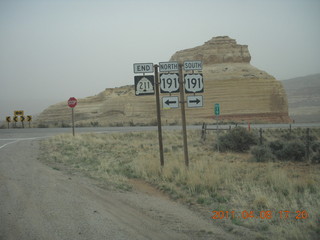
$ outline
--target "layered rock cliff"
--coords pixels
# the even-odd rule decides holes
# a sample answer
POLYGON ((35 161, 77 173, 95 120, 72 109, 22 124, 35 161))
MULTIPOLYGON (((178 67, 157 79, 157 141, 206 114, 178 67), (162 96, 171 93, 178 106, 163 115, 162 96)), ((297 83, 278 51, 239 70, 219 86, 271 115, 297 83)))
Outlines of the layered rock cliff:
MULTIPOLYGON (((234 39, 225 36, 221 37, 215 37, 205 43, 201 46, 176 52, 169 61, 175 61, 182 62, 188 60, 201 60, 203 63, 204 91, 203 95, 204 105, 202 108, 186 108, 187 120, 187 124, 206 122, 212 122, 214 116, 213 109, 214 103, 220 103, 221 113, 220 119, 227 121, 274 122, 289 122, 287 97, 281 82, 277 81, 274 77, 265 72, 254 67, 250 63, 251 57, 247 45, 238 45, 234 39)), ((133 85, 112 89, 107 89, 96 96, 80 99, 75 111, 77 122, 85 124, 98 122, 102 125, 143 124, 154 124, 156 120, 155 96, 135 96, 133 85)), ((60 122, 70 122, 70 115, 66 114, 70 110, 64 102, 51 106, 40 114, 39 121, 55 123, 60 122)), ((180 109, 162 109, 162 116, 163 124, 167 124, 180 123, 180 109)))

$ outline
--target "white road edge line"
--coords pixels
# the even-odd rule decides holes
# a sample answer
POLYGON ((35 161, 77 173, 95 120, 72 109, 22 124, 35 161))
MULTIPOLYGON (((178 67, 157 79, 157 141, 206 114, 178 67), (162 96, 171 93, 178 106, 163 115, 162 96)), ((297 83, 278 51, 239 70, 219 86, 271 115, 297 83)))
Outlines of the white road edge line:
POLYGON ((0 140, 4 140, 8 141, 9 139, 9 141, 13 140, 13 141, 2 145, 1 147, 0 145, 0 149, 1 149, 10 144, 17 143, 15 142, 26 140, 34 140, 42 138, 48 138, 46 137, 35 137, 31 138, 21 138, 5 139, 0 139, 0 140))
POLYGON ((15 140, 15 141, 7 143, 1 146, 0 145, 0 149, 1 149, 10 144, 15 143, 21 140, 15 140))

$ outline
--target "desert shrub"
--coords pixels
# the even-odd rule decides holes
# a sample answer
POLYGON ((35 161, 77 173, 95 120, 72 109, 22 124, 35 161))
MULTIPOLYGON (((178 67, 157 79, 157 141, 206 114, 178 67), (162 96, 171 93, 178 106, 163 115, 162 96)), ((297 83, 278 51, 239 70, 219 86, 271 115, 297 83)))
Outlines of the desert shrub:
POLYGON ((320 142, 315 142, 311 144, 311 148, 313 152, 319 152, 320 150, 320 142))
POLYGON ((295 142, 289 142, 284 145, 283 152, 283 157, 288 160, 299 161, 303 161, 306 153, 305 147, 303 143, 294 141, 295 142))
POLYGON ((279 159, 281 159, 282 158, 281 153, 282 155, 282 151, 284 147, 284 142, 279 140, 274 140, 276 141, 273 141, 269 143, 269 147, 273 155, 277 157, 279 159))
POLYGON ((219 138, 218 140, 219 144, 219 149, 222 151, 228 151, 228 150, 236 152, 244 152, 248 150, 249 150, 252 145, 256 145, 258 142, 257 137, 252 133, 241 127, 236 127, 220 137, 219 138))
POLYGON ((313 156, 311 160, 312 162, 313 163, 320 163, 320 151, 316 152, 313 156))
POLYGON ((303 161, 306 153, 305 147, 303 143, 298 141, 291 141, 287 142, 279 140, 275 140, 277 141, 270 142, 269 145, 270 148, 272 153, 273 154, 280 160, 288 160, 299 161, 303 161))
POLYGON ((99 126, 99 122, 97 121, 92 122, 91 120, 90 125, 93 127, 98 127, 99 126))
POLYGON ((276 159, 275 158, 275 157, 272 153, 270 147, 266 145, 261 145, 257 146, 254 146, 251 150, 251 154, 252 154, 254 158, 253 159, 258 162, 264 162, 272 160, 276 159))
POLYGON ((279 137, 283 140, 292 140, 296 138, 291 132, 288 132, 283 134, 279 137))
POLYGON ((311 159, 312 163, 320 163, 320 142, 313 142, 311 146, 312 154, 313 155, 311 159))
POLYGON ((37 127, 40 128, 48 128, 49 126, 49 125, 41 122, 39 123, 38 123, 37 127))

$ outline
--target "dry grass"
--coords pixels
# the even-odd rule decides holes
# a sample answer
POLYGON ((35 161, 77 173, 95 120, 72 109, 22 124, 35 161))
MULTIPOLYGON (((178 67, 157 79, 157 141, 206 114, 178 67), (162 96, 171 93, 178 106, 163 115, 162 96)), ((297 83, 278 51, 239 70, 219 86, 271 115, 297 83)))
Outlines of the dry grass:
POLYGON ((320 166, 303 163, 279 162, 272 162, 260 163, 252 162, 250 154, 216 153, 213 148, 214 134, 210 135, 205 143, 200 141, 200 131, 188 131, 188 139, 190 166, 188 170, 184 165, 182 139, 181 132, 165 131, 163 135, 165 163, 164 169, 160 167, 157 137, 157 132, 147 132, 100 134, 84 134, 73 137, 69 135, 61 135, 42 141, 42 150, 49 163, 63 164, 73 169, 84 171, 93 177, 102 179, 118 189, 131 189, 126 178, 140 178, 150 183, 169 194, 173 198, 186 203, 196 203, 200 204, 210 211, 235 211, 237 216, 241 216, 242 211, 253 211, 257 215, 262 211, 273 211, 273 219, 239 218, 224 220, 212 220, 223 222, 228 230, 232 231, 233 224, 242 226, 259 233, 262 239, 316 239, 320 232, 320 222, 319 218, 320 210, 320 166), (305 209, 309 214, 308 219, 295 219, 296 211, 303 211, 305 209), (279 211, 291 211, 288 219, 280 219, 279 211))

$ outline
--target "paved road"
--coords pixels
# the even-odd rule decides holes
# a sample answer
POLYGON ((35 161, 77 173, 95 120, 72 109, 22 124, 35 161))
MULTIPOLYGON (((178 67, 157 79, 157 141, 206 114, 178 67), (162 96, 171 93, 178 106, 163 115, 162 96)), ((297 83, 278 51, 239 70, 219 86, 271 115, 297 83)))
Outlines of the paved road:
MULTIPOLYGON (((63 132, 70 132, 70 129, 11 129, 7 130, 0 130, 0 240, 25 240, 88 239, 92 240, 99 239, 222 239, 233 239, 234 237, 225 232, 219 227, 213 225, 209 217, 205 217, 161 195, 135 190, 128 192, 113 191, 100 188, 94 180, 77 174, 69 174, 55 170, 45 165, 38 159, 39 139, 63 132)), ((96 129, 95 132, 110 131, 120 131, 120 129, 96 129)), ((94 129, 78 129, 78 131, 86 132, 94 129)))

